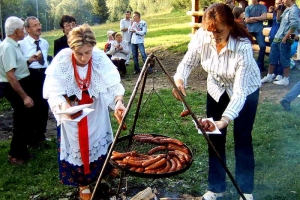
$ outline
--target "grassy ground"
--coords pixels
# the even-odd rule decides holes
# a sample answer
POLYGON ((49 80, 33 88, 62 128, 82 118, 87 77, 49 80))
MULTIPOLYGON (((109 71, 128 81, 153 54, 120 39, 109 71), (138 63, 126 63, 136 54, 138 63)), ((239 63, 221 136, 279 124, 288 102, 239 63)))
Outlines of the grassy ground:
MULTIPOLYGON (((299 176, 300 172, 299 159, 300 152, 299 141, 300 124, 299 119, 300 104, 298 99, 292 105, 292 112, 284 112, 281 107, 270 102, 260 103, 253 132, 253 140, 256 162, 255 189, 254 193, 255 199, 264 200, 295 200, 300 199, 300 183, 299 176)), ((183 141, 193 150, 194 160, 189 170, 182 174, 173 177, 162 179, 149 179, 128 176, 128 187, 132 188, 144 186, 156 187, 161 191, 163 196, 174 196, 185 193, 194 196, 201 196, 207 187, 207 146, 204 137, 197 134, 190 117, 182 118, 178 115, 182 110, 182 105, 171 96, 170 89, 154 90, 149 94, 145 94, 135 133, 143 133, 147 132, 160 134, 179 139, 183 141)), ((37 149, 30 149, 36 156, 24 166, 12 166, 6 162, 9 148, 9 141, 0 142, 0 196, 0 200, 13 199, 20 200, 31 199, 56 200, 60 198, 74 199, 76 189, 60 185, 58 179, 56 144, 55 137, 37 149)), ((159 15, 145 17, 150 30, 145 43, 147 48, 159 46, 160 49, 167 48, 175 51, 184 52, 189 39, 187 35, 190 31, 187 22, 191 19, 183 13, 167 13, 159 15)), ((195 114, 205 116, 205 93, 189 90, 187 100, 195 114)), ((106 40, 106 31, 110 29, 118 30, 118 23, 92 27, 96 33, 99 47, 103 47, 106 40)), ((230 126, 227 142, 227 163, 230 170, 234 175, 234 159, 232 131, 230 126)), ((53 40, 62 34, 57 30, 42 34, 50 42, 50 53, 53 52, 53 40)), ((235 189, 228 179, 228 189, 224 199, 228 200, 239 199, 235 189)), ((128 127, 132 125, 135 106, 133 106, 126 121, 128 127)), ((3 98, 0 102, 0 112, 9 107, 3 98)), ((119 180, 109 180, 108 184, 115 186, 119 180)), ((126 97, 130 96, 132 91, 126 91, 126 97)), ((124 131, 121 135, 127 135, 128 131, 124 131)), ((113 122, 114 130, 118 127, 113 122)))

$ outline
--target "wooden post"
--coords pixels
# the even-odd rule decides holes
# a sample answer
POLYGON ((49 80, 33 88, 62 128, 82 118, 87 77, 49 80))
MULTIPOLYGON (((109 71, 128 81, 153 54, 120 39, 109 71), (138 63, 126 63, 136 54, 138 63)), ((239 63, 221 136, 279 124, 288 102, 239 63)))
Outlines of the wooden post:
MULTIPOLYGON (((199 0, 192 0, 192 10, 190 11, 199 11, 199 0)), ((198 23, 199 17, 200 16, 192 16, 192 23, 198 23)), ((192 34, 193 34, 195 33, 197 29, 194 27, 192 27, 192 34)))

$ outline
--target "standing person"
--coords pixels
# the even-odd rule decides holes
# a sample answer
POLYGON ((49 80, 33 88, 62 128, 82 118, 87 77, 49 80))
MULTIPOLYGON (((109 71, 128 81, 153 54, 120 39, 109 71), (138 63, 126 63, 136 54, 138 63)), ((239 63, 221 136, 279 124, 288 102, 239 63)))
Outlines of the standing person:
POLYGON ((126 61, 125 65, 129 65, 131 53, 130 54, 131 50, 131 39, 132 33, 128 31, 128 29, 131 25, 131 13, 130 11, 126 11, 125 16, 125 18, 121 19, 120 22, 120 29, 123 37, 123 41, 124 40, 129 44, 127 45, 129 48, 129 55, 128 53, 126 61))
POLYGON ((262 31, 263 31, 263 21, 266 19, 267 15, 267 9, 265 5, 261 4, 259 4, 259 0, 252 0, 252 4, 246 7, 245 10, 245 20, 249 33, 255 38, 260 49, 259 50, 257 61, 258 66, 260 70, 261 71, 265 71, 264 63, 265 51, 266 49, 265 38, 262 31))
POLYGON ((283 69, 283 77, 281 80, 275 81, 273 83, 277 85, 282 85, 286 86, 289 84, 290 62, 291 47, 294 42, 294 38, 291 37, 291 34, 295 34, 298 28, 298 24, 300 23, 299 18, 299 7, 295 4, 295 0, 283 0, 284 4, 287 8, 283 11, 278 9, 277 12, 277 19, 280 23, 279 28, 271 45, 271 49, 269 59, 269 63, 268 74, 260 81, 265 82, 272 82, 272 74, 274 73, 275 67, 279 61, 283 69))
POLYGON ((67 15, 63 15, 60 20, 59 24, 62 29, 62 30, 64 34, 63 36, 55 40, 54 41, 54 56, 61 50, 69 47, 67 41, 67 37, 70 31, 75 27, 76 27, 76 19, 72 16, 67 15))
POLYGON ((6 37, 0 45, 0 79, 4 87, 4 95, 10 103, 13 110, 13 134, 10 146, 10 152, 9 150, 8 160, 11 164, 18 165, 23 164, 30 156, 27 146, 27 139, 28 135, 32 134, 32 128, 33 124, 32 115, 32 108, 35 104, 30 95, 31 82, 30 82, 28 66, 27 65, 42 57, 33 55, 27 60, 23 55, 18 43, 17 42, 23 39, 25 34, 24 31, 24 22, 19 18, 13 16, 8 18, 5 23, 5 27, 6 37))
MULTIPOLYGON (((275 6, 273 10, 273 14, 272 25, 269 35, 269 39, 270 47, 278 30, 281 22, 277 21, 277 11, 279 10, 283 11, 285 8, 282 2, 282 0, 276 0, 275 2, 275 6)), ((272 79, 274 79, 276 81, 281 80, 283 77, 283 69, 279 61, 275 66, 274 74, 272 75, 272 79)), ((262 79, 262 83, 263 83, 268 80, 266 79, 262 79)))
POLYGON ((126 62, 127 56, 130 52, 129 48, 128 47, 128 42, 123 40, 122 39, 122 34, 120 33, 116 33, 115 37, 115 41, 112 42, 110 51, 107 53, 113 56, 110 58, 117 68, 120 74, 126 75, 127 72, 126 67, 126 62))
MULTIPOLYGON (((132 24, 129 28, 129 30, 132 34, 131 43, 132 52, 134 64, 134 74, 139 74, 140 72, 139 62, 138 57, 138 50, 139 50, 142 56, 143 62, 145 62, 147 58, 147 57, 144 46, 144 38, 147 33, 147 23, 141 19, 141 16, 139 12, 134 12, 133 16, 133 20, 132 24)), ((152 68, 148 68, 150 72, 152 72, 152 68)))
MULTIPOLYGON (((227 127, 234 120, 233 131, 235 146, 236 172, 236 180, 247 200, 253 200, 252 194, 254 185, 254 157, 251 134, 255 118, 259 95, 260 79, 260 72, 253 56, 252 45, 252 37, 241 24, 234 21, 234 17, 229 6, 221 3, 217 3, 211 5, 205 12, 203 18, 203 28, 200 28, 193 37, 188 46, 188 50, 178 67, 174 79, 176 85, 181 92, 186 95, 184 87, 193 68, 201 65, 204 70, 208 73, 207 84, 207 102, 206 107, 207 117, 211 117, 215 120, 217 127, 222 133, 219 135, 209 135, 209 137, 223 161, 226 162, 225 148, 227 127)), ((208 200, 215 200, 223 195, 226 189, 226 175, 225 171, 211 147, 209 145, 209 157, 208 192, 204 194, 203 199, 208 200)), ((177 94, 177 99, 180 99, 177 94)))
POLYGON ((24 23, 25 28, 28 35, 21 41, 19 43, 24 56, 27 60, 31 55, 35 54, 40 51, 42 57, 40 61, 31 63, 28 67, 30 72, 30 77, 32 82, 32 86, 29 91, 32 93, 32 97, 35 103, 33 109, 34 113, 32 119, 31 119, 34 124, 34 132, 29 139, 29 143, 27 144, 34 146, 46 139, 45 133, 46 133, 48 117, 48 111, 49 107, 47 101, 43 97, 43 86, 45 78, 45 71, 48 65, 46 58, 48 53, 49 44, 45 39, 41 38, 41 29, 42 25, 36 17, 32 16, 31 17, 27 17, 24 23))
POLYGON ((95 47, 96 43, 96 38, 89 26, 85 24, 75 28, 69 33, 68 40, 69 48, 61 50, 53 60, 51 64, 46 71, 46 78, 44 86, 44 96, 48 101, 51 109, 58 123, 58 140, 59 146, 58 150, 59 162, 59 170, 61 183, 68 185, 79 186, 80 192, 80 199, 89 200, 91 196, 89 185, 96 180, 103 166, 107 153, 108 148, 113 139, 113 133, 111 125, 108 106, 115 109, 115 113, 122 117, 125 109, 123 102, 123 96, 125 91, 120 81, 120 76, 116 68, 104 52, 95 47), (76 104, 91 104, 90 108, 95 110, 78 122, 68 121, 62 122, 60 116, 55 113, 59 110, 64 110, 76 104))

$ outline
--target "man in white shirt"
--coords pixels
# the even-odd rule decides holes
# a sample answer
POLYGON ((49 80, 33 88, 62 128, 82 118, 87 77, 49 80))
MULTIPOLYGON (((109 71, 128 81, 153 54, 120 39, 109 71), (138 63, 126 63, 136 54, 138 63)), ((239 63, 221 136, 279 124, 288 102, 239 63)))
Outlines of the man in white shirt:
POLYGON ((134 12, 133 16, 133 20, 132 24, 129 28, 129 31, 132 32, 131 43, 132 52, 134 64, 134 70, 135 70, 134 74, 138 74, 140 73, 140 69, 138 59, 138 50, 139 50, 142 56, 143 61, 145 62, 147 57, 144 46, 144 38, 147 32, 147 23, 140 18, 140 13, 138 12, 134 12))
POLYGON ((45 71, 48 65, 47 60, 47 56, 49 47, 49 43, 44 39, 40 38, 42 31, 42 25, 36 17, 32 16, 26 19, 24 23, 25 28, 28 35, 25 39, 19 42, 24 57, 28 59, 32 55, 41 53, 42 59, 37 62, 28 63, 30 73, 30 77, 32 82, 33 87, 31 89, 32 96, 35 103, 34 108, 34 117, 33 121, 36 129, 29 140, 28 144, 34 146, 38 144, 38 142, 44 141, 46 139, 45 134, 47 125, 48 115, 48 105, 47 101, 43 97, 43 86, 45 78, 45 71))
MULTIPOLYGON (((131 13, 130 11, 126 11, 125 16, 125 18, 121 19, 120 22, 120 29, 122 34, 123 40, 124 41, 128 42, 129 52, 131 52, 131 39, 132 33, 128 31, 128 29, 131 25, 132 22, 131 17, 131 13)), ((125 65, 128 65, 130 60, 131 53, 129 53, 126 60, 125 65)))

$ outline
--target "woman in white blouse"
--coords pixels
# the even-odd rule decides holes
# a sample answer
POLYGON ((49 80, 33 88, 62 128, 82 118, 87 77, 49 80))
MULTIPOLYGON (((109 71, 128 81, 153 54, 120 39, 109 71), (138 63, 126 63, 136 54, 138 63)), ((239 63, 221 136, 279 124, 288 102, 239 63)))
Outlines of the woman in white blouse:
POLYGON ((96 180, 103 166, 104 161, 106 157, 108 148, 113 139, 113 134, 109 114, 108 106, 114 109, 116 113, 122 116, 126 108, 123 106, 123 95, 125 91, 120 81, 120 76, 116 68, 104 52, 95 47, 96 41, 94 34, 88 25, 83 25, 73 29, 69 34, 68 39, 69 48, 61 50, 55 57, 46 71, 46 78, 44 86, 44 98, 48 99, 50 107, 54 114, 58 124, 59 164, 59 170, 61 183, 80 187, 80 199, 89 200, 91 195, 88 185, 96 180), (78 104, 91 104, 90 108, 95 110, 78 122, 74 121, 66 121, 62 120, 62 116, 56 113, 78 104))
MULTIPOLYGON (((226 4, 217 3, 210 6, 205 12, 203 18, 203 27, 196 32, 188 46, 188 51, 179 65, 176 73, 174 77, 175 83, 181 92, 186 95, 184 87, 193 68, 201 65, 204 70, 208 73, 207 82, 207 117, 212 117, 215 121, 222 134, 220 135, 209 135, 209 137, 224 162, 226 162, 225 147, 227 127, 234 120, 233 130, 235 145, 236 169, 235 178, 239 186, 247 199, 253 199, 252 195, 254 184, 254 158, 251 134, 255 118, 259 95, 260 79, 260 72, 253 56, 252 45, 251 46, 252 38, 241 24, 236 22, 230 8, 226 4)), ((210 200, 214 200, 222 196, 226 189, 225 181, 226 173, 212 149, 209 146, 209 173, 208 180, 209 184, 208 191, 204 194, 203 199, 210 200)))
POLYGON ((125 65, 127 58, 127 56, 130 52, 127 41, 123 41, 122 38, 122 34, 120 33, 116 33, 115 38, 115 40, 111 43, 111 47, 108 53, 108 54, 112 55, 111 59, 112 61, 115 65, 120 73, 121 74, 126 75, 127 70, 126 69, 126 65, 125 65))

